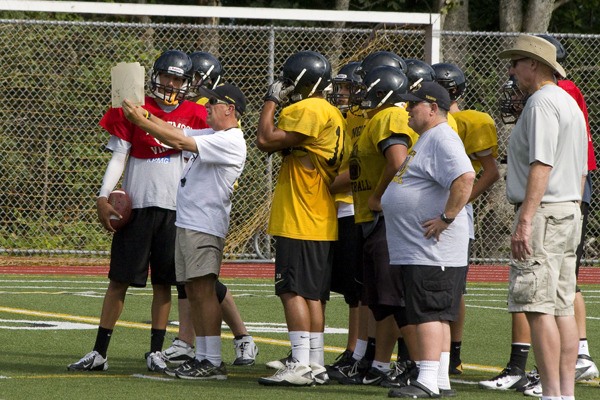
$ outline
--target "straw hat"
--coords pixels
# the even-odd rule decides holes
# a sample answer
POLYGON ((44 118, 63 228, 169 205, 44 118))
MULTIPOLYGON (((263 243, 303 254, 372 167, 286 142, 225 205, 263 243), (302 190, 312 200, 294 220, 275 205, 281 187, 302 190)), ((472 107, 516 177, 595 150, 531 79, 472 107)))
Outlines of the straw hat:
POLYGON ((529 58, 534 59, 554 69, 562 78, 566 78, 566 73, 563 67, 556 61, 556 47, 545 39, 531 35, 521 34, 517 38, 512 48, 502 51, 497 55, 501 58, 509 58, 512 60, 516 60, 522 58, 529 58))

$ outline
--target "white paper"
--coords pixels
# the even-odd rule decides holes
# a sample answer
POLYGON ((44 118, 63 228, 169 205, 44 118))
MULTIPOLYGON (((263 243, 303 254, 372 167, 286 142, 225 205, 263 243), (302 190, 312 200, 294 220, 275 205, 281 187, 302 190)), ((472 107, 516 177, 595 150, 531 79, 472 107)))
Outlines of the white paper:
POLYGON ((121 108, 123 100, 127 99, 137 106, 144 105, 144 90, 145 69, 137 62, 131 63, 127 63, 121 62, 111 69, 112 97, 112 108, 121 108))

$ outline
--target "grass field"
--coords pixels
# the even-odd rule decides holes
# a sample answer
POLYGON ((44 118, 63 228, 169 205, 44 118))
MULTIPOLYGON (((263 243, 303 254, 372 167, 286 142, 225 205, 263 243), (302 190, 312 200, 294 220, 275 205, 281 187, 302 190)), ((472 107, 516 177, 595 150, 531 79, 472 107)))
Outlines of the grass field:
MULTIPOLYGON (((83 373, 68 373, 65 367, 92 349, 102 300, 107 283, 105 277, 46 275, 0 275, 0 399, 187 399, 196 398, 219 399, 282 399, 290 395, 300 399, 357 399, 388 396, 384 388, 335 385, 306 388, 268 388, 258 385, 257 378, 271 374, 264 366, 265 362, 285 356, 289 350, 281 304, 274 294, 271 279, 224 279, 234 296, 244 319, 261 351, 254 367, 229 367, 229 380, 204 382, 179 380, 148 372, 143 357, 149 346, 149 308, 151 297, 151 289, 132 289, 128 295, 121 321, 115 329, 108 354, 109 370, 105 372, 83 373)), ((464 374, 452 381, 461 399, 498 399, 523 398, 522 394, 513 391, 500 393, 478 389, 477 382, 495 375, 508 360, 510 344, 510 318, 506 310, 506 283, 482 284, 469 284, 467 320, 463 345, 464 374)), ((344 347, 347 310, 341 297, 335 295, 327 306, 326 362, 331 363, 344 347)), ((592 355, 600 360, 600 285, 585 285, 583 289, 588 311, 588 334, 592 355)), ((577 399, 600 399, 599 381, 577 383, 576 392, 577 399)), ((234 356, 231 333, 224 328, 223 354, 226 363, 232 363, 234 356)), ((177 333, 176 326, 170 326, 166 346, 177 333)), ((173 307, 170 318, 177 321, 177 309, 173 307)), ((535 358, 531 355, 528 368, 533 367, 535 358)))

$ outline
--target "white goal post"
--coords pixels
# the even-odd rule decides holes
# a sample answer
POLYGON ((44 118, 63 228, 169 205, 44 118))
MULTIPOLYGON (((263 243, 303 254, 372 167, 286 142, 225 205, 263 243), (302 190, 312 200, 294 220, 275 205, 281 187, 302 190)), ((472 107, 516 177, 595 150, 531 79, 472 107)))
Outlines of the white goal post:
POLYGON ((0 10, 11 11, 67 13, 152 16, 213 18, 311 21, 380 23, 402 25, 409 25, 421 27, 425 30, 425 61, 431 64, 439 62, 440 54, 440 43, 441 15, 437 13, 414 13, 359 11, 296 9, 196 6, 120 3, 60 1, 0 0, 0 10))

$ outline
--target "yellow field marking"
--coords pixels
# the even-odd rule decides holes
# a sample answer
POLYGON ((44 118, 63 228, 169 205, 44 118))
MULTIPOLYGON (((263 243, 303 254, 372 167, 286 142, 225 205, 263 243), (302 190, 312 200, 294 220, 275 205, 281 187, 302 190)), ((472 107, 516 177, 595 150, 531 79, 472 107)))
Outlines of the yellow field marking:
MULTIPOLYGON (((60 313, 44 312, 32 310, 7 307, 0 306, 0 312, 4 312, 9 313, 29 316, 49 318, 54 318, 69 321, 81 322, 99 325, 99 318, 95 317, 89 317, 72 315, 60 313)), ((283 340, 256 336, 252 335, 255 342, 286 347, 290 346, 289 340, 283 340)), ((140 323, 122 320, 117 322, 116 326, 123 327, 147 330, 151 330, 151 325, 146 323, 140 323)), ((341 347, 329 346, 325 346, 324 350, 328 352, 337 353, 343 352, 345 350, 341 347)), ((178 333, 178 327, 167 327, 167 331, 173 333, 178 333)), ((222 333, 222 337, 230 339, 233 339, 233 335, 229 333, 222 333)))

